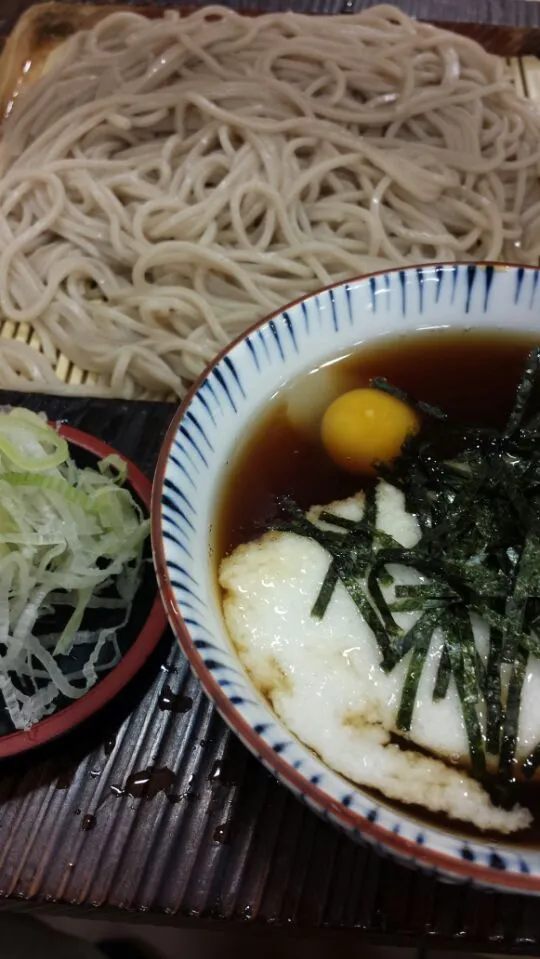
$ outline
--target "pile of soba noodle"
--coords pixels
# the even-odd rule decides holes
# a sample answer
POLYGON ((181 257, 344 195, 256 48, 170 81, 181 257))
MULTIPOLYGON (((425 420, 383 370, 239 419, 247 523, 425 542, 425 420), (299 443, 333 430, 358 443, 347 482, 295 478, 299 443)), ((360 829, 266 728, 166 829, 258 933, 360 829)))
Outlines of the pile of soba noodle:
POLYGON ((43 357, 24 344, 0 338, 0 382, 5 386, 59 390, 54 368, 59 350, 78 366, 98 374, 98 382, 65 389, 129 396, 174 392, 179 395, 216 351, 256 320, 302 294, 335 280, 394 264, 457 259, 503 259, 536 264, 540 251, 540 115, 516 95, 502 63, 471 41, 416 22, 390 6, 378 6, 358 15, 322 18, 287 13, 249 18, 219 7, 207 7, 183 19, 173 14, 154 22, 129 12, 111 13, 98 25, 69 39, 48 73, 18 98, 3 130, 0 154, 0 314, 4 320, 28 322, 42 340, 43 357))

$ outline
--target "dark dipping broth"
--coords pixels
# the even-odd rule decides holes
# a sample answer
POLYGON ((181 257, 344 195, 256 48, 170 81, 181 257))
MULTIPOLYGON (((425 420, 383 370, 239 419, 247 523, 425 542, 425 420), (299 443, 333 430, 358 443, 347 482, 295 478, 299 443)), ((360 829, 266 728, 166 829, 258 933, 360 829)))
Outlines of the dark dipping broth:
MULTIPOLYGON (((413 397, 439 407, 447 413, 448 419, 445 424, 422 423, 422 434, 430 430, 440 444, 441 457, 454 453, 445 442, 445 431, 450 428, 475 426, 501 428, 506 422, 514 404, 517 387, 529 352, 539 344, 539 337, 532 334, 493 331, 433 330, 399 337, 381 338, 332 363, 333 373, 343 382, 341 392, 369 385, 372 378, 383 378, 413 397)), ((304 509, 342 499, 368 487, 370 481, 345 472, 334 464, 323 448, 318 435, 319 413, 309 432, 292 425, 287 412, 289 390, 299 390, 303 379, 323 375, 317 370, 298 379, 274 399, 265 413, 257 418, 230 465, 216 519, 214 546, 217 573, 221 559, 241 544, 258 537, 279 514, 278 499, 286 494, 304 509)), ((532 828, 510 836, 481 832, 471 825, 460 823, 455 827, 465 835, 513 844, 540 843, 540 816, 532 828)), ((540 812, 540 790, 536 782, 506 786, 504 806, 518 802, 540 812)), ((406 804, 404 813, 440 825, 448 818, 406 804)), ((499 786, 488 778, 485 783, 496 799, 499 786)), ((530 410, 540 410, 540 395, 535 395, 530 410)), ((398 804, 377 793, 377 799, 395 808, 398 804)), ((407 740, 407 749, 418 748, 407 740)))

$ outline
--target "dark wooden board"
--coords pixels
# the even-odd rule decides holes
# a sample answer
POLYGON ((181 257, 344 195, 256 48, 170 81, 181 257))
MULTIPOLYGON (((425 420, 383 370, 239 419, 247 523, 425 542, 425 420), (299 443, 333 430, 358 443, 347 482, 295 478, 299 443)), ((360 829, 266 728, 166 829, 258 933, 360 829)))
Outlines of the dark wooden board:
MULTIPOLYGON (((0 903, 9 908, 45 908, 126 918, 126 911, 153 922, 192 922, 224 928, 240 925, 278 937, 282 931, 338 937, 341 948, 361 937, 383 944, 418 945, 536 955, 540 948, 540 911, 535 899, 478 892, 466 885, 448 886, 400 866, 347 839, 302 806, 252 758, 218 718, 169 634, 150 666, 112 708, 74 735, 40 752, 0 766, 0 903)), ((0 403, 23 401, 112 442, 151 476, 160 444, 173 410, 172 405, 19 396, 0 392, 0 403)), ((540 3, 515 0, 401 0, 399 6, 413 15, 477 38, 487 49, 504 56, 540 55, 540 3)), ((290 8, 311 13, 353 12, 374 4, 358 0, 241 0, 230 5, 247 13, 290 8)), ((28 0, 3 0, 0 12, 0 36, 8 36, 28 0)))
MULTIPOLYGON (((317 818, 276 782, 223 725, 169 634, 151 665, 113 707, 70 737, 0 767, 0 904, 10 908, 44 908, 126 918, 126 909, 151 922, 190 922, 232 928, 241 925, 279 937, 281 931, 336 936, 341 946, 360 937, 384 944, 433 945, 482 951, 536 953, 540 947, 540 912, 536 900, 478 892, 465 885, 446 885, 398 865, 357 844, 317 818)), ((125 453, 151 477, 160 444, 174 409, 173 405, 28 396, 0 392, 0 404, 22 402, 104 438, 125 453)))

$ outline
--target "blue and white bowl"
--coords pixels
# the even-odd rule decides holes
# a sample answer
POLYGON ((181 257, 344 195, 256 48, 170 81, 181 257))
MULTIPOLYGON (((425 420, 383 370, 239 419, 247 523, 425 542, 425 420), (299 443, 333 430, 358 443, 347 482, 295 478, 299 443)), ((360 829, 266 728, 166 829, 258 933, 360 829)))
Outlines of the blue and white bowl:
POLYGON ((540 300, 539 269, 487 264, 451 264, 406 268, 343 282, 300 300, 256 325, 215 360, 195 386, 173 420, 158 463, 153 492, 153 548, 160 586, 172 627, 195 673, 226 722, 265 766, 310 807, 340 827, 407 862, 444 877, 502 890, 540 893, 540 851, 498 842, 464 839, 457 831, 420 824, 414 817, 374 799, 333 772, 290 734, 251 685, 234 651, 224 625, 209 555, 211 529, 227 464, 253 420, 274 394, 300 374, 364 343, 386 335, 436 328, 493 328, 540 332, 540 300))

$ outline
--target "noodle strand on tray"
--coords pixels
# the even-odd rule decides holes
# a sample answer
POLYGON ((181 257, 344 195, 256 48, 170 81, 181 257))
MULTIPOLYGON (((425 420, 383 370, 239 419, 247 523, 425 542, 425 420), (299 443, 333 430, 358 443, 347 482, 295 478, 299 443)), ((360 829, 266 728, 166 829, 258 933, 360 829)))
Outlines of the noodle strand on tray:
POLYGON ((301 295, 337 279, 395 265, 424 261, 502 259, 535 265, 540 254, 540 115, 514 92, 503 63, 467 39, 413 21, 391 6, 378 6, 358 15, 328 18, 275 13, 249 19, 220 7, 205 8, 184 18, 172 13, 152 22, 134 13, 116 12, 67 41, 49 71, 15 100, 0 141, 0 319, 28 323, 42 342, 41 356, 30 345, 0 336, 0 375, 4 387, 143 397, 173 392, 179 396, 216 352, 257 319, 301 295), (62 386, 54 371, 58 353, 94 375, 92 382, 62 386))

